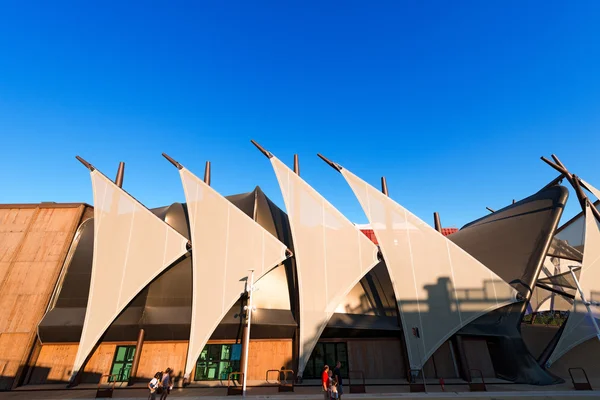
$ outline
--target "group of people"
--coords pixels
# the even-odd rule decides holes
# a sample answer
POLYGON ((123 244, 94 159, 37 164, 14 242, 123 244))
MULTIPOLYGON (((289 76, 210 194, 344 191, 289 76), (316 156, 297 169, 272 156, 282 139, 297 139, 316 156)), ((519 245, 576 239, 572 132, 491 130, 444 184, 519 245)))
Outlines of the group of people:
POLYGON ((155 374, 153 379, 148 383, 148 388, 150 392, 148 399, 151 400, 157 400, 157 394, 160 394, 160 400, 165 400, 173 388, 173 384, 174 380, 173 372, 171 368, 167 368, 164 372, 160 371, 155 374))
POLYGON ((324 366, 321 379, 322 379, 322 386, 325 400, 341 400, 343 392, 343 382, 340 369, 341 367, 341 362, 337 361, 335 369, 331 370, 328 365, 324 366))

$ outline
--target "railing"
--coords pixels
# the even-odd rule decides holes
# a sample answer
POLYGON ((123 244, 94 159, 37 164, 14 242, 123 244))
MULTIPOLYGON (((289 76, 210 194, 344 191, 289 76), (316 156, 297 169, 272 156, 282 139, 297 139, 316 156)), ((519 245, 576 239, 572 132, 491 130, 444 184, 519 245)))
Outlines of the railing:
POLYGON ((277 372, 277 379, 276 383, 278 384, 278 392, 294 392, 294 371, 290 369, 283 369, 277 370, 273 369, 266 371, 266 376, 265 380, 270 383, 268 379, 269 373, 277 372), (288 376, 292 375, 289 383, 288 381, 288 376))
POLYGON ((357 370, 353 371, 349 371, 348 374, 348 379, 349 393, 366 393, 366 384, 365 379, 364 372, 360 370, 357 370), (358 375, 360 376, 359 381, 361 383, 353 383, 352 377, 353 373, 355 376, 358 375))
POLYGON ((110 382, 111 378, 118 376, 117 374, 105 374, 101 376, 100 381, 97 389, 95 398, 112 398, 114 390, 115 385, 114 381, 110 382), (103 383, 103 378, 107 378, 108 387, 102 387, 103 383))
POLYGON ((426 387, 425 380, 422 369, 412 369, 408 372, 410 372, 410 381, 409 385, 410 389, 410 392, 426 392, 426 387), (422 383, 417 383, 416 381, 420 374, 422 383), (412 373, 416 371, 416 374, 412 373))
POLYGON ((469 388, 471 392, 482 391, 487 391, 483 375, 481 370, 477 369, 470 369, 469 372, 471 378, 469 382, 469 388), (481 380, 481 382, 473 382, 473 374, 470 372, 474 372, 472 371, 478 372, 481 380))
POLYGON ((233 379, 232 380, 232 376, 238 376, 238 377, 237 381, 240 382, 240 376, 242 381, 243 379, 244 374, 241 372, 232 372, 228 374, 227 383, 227 395, 242 395, 242 387, 238 385, 235 385, 235 383, 233 379), (234 386, 230 386, 230 382, 234 382, 234 386))
POLYGON ((568 371, 572 381, 575 390, 593 390, 589 381, 587 374, 583 368, 579 367, 575 367, 573 368, 569 368, 568 371), (573 371, 575 370, 579 370, 583 372, 584 377, 586 381, 584 382, 576 382, 573 376, 572 370, 573 371))

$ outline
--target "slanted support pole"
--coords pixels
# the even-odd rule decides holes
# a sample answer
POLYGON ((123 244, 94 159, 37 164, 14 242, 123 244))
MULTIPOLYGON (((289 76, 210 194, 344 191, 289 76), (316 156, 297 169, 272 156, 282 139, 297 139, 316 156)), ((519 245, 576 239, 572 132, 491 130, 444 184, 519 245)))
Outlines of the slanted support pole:
POLYGON ((205 183, 210 186, 211 184, 211 163, 210 161, 206 161, 205 167, 204 180, 205 183))
POLYGON ((591 302, 587 301, 576 276, 574 272, 574 267, 569 266, 569 271, 575 282, 582 301, 586 308, 589 316, 591 320, 596 331, 596 336, 599 341, 600 339, 600 329, 597 323, 590 306, 591 302))
POLYGON ((342 168, 341 166, 331 161, 324 156, 319 153, 316 155, 320 158, 330 166, 339 172, 341 172, 342 168))
POLYGON ((440 219, 439 214, 438 212, 434 212, 434 224, 435 230, 439 232, 440 233, 442 233, 442 227, 440 219))
POLYGON ((591 211, 596 219, 600 224, 600 212, 593 205, 583 191, 581 181, 579 177, 575 175, 570 173, 562 162, 558 158, 556 155, 552 154, 551 156, 555 162, 549 160, 544 157, 541 157, 542 161, 543 161, 556 170, 569 181, 575 192, 579 201, 582 210, 585 214, 586 208, 586 204, 589 202, 591 206, 591 211))
POLYGON ((270 152, 265 149, 259 144, 256 141, 252 140, 251 139, 251 143, 262 153, 269 159, 273 157, 273 156, 270 152))
POLYGON ((496 211, 490 208, 491 207, 486 207, 486 208, 490 213, 494 213, 496 211))
POLYGON ((384 195, 389 196, 388 188, 386 178, 387 177, 383 176, 381 178, 381 190, 384 195))
POLYGON ((124 162, 120 162, 115 180, 115 184, 119 187, 122 188, 124 178, 125 164, 124 162))
POLYGON ((94 171, 95 169, 95 167, 81 157, 80 156, 76 156, 76 159, 79 161, 87 168, 91 171, 94 171))
POLYGON ((294 154, 294 160, 293 167, 294 173, 296 173, 299 177, 300 173, 299 162, 298 154, 294 154))
POLYGON ((142 352, 142 348, 144 343, 145 330, 142 328, 140 328, 138 335, 132 366, 128 383, 128 387, 134 384, 137 377, 137 373, 142 352))

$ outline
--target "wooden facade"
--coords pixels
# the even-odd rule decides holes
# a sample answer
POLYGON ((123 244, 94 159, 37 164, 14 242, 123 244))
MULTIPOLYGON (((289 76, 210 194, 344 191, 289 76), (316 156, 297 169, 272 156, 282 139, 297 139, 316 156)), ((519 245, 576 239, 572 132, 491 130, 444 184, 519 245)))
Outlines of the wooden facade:
MULTIPOLYGON (((78 343, 69 344, 46 344, 42 346, 27 384, 68 383, 77 351, 78 343)), ((181 378, 184 370, 188 341, 166 342, 144 342, 138 370, 138 377, 142 380, 150 380, 157 371, 162 371, 169 367, 173 369, 176 377, 181 378)), ((291 340, 251 340, 248 359, 249 380, 260 381, 265 380, 267 370, 273 369, 290 368, 292 360, 292 344, 291 340)), ((117 345, 135 345, 135 342, 121 342, 119 343, 103 343, 99 345, 85 367, 82 382, 93 383, 99 382, 102 375, 109 375, 117 345)), ((232 341, 210 341, 209 344, 216 343, 232 343, 232 341)))
POLYGON ((0 390, 12 389, 24 376, 30 357, 38 352, 36 336, 37 325, 46 311, 74 235, 86 211, 90 207, 84 204, 65 204, 43 203, 35 205, 0 205, 0 310, 0 390))
POLYGON ((407 375, 403 363, 403 358, 400 339, 367 339, 361 340, 347 340, 349 371, 361 371, 364 375, 365 379, 403 379, 407 375))

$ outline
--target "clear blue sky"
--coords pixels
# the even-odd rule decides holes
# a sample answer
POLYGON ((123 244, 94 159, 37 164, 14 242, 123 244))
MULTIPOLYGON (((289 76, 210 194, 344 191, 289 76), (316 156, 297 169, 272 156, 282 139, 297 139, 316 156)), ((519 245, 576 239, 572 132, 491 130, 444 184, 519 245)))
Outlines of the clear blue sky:
MULTIPOLYGON (((377 186, 381 175, 387 176, 391 196, 431 224, 433 211, 440 211, 444 226, 460 226, 486 213, 485 206, 499 208, 534 192, 557 175, 538 158, 555 152, 571 170, 600 187, 600 44, 600 1, 375 1, 296 2, 288 1, 0 1, 0 203, 52 201, 63 202, 92 202, 89 174, 73 157, 79 154, 112 178, 120 161, 126 161, 125 189, 151 208, 184 199, 177 171, 159 155, 165 151, 201 177, 206 159, 213 163, 213 186, 223 194, 246 192, 258 185, 283 207, 271 164, 248 142, 252 137, 291 166, 293 153, 300 154, 302 176, 353 221, 366 222, 363 212, 341 177, 315 156, 319 151, 377 186)), ((573 200, 568 214, 578 211, 573 200)))

